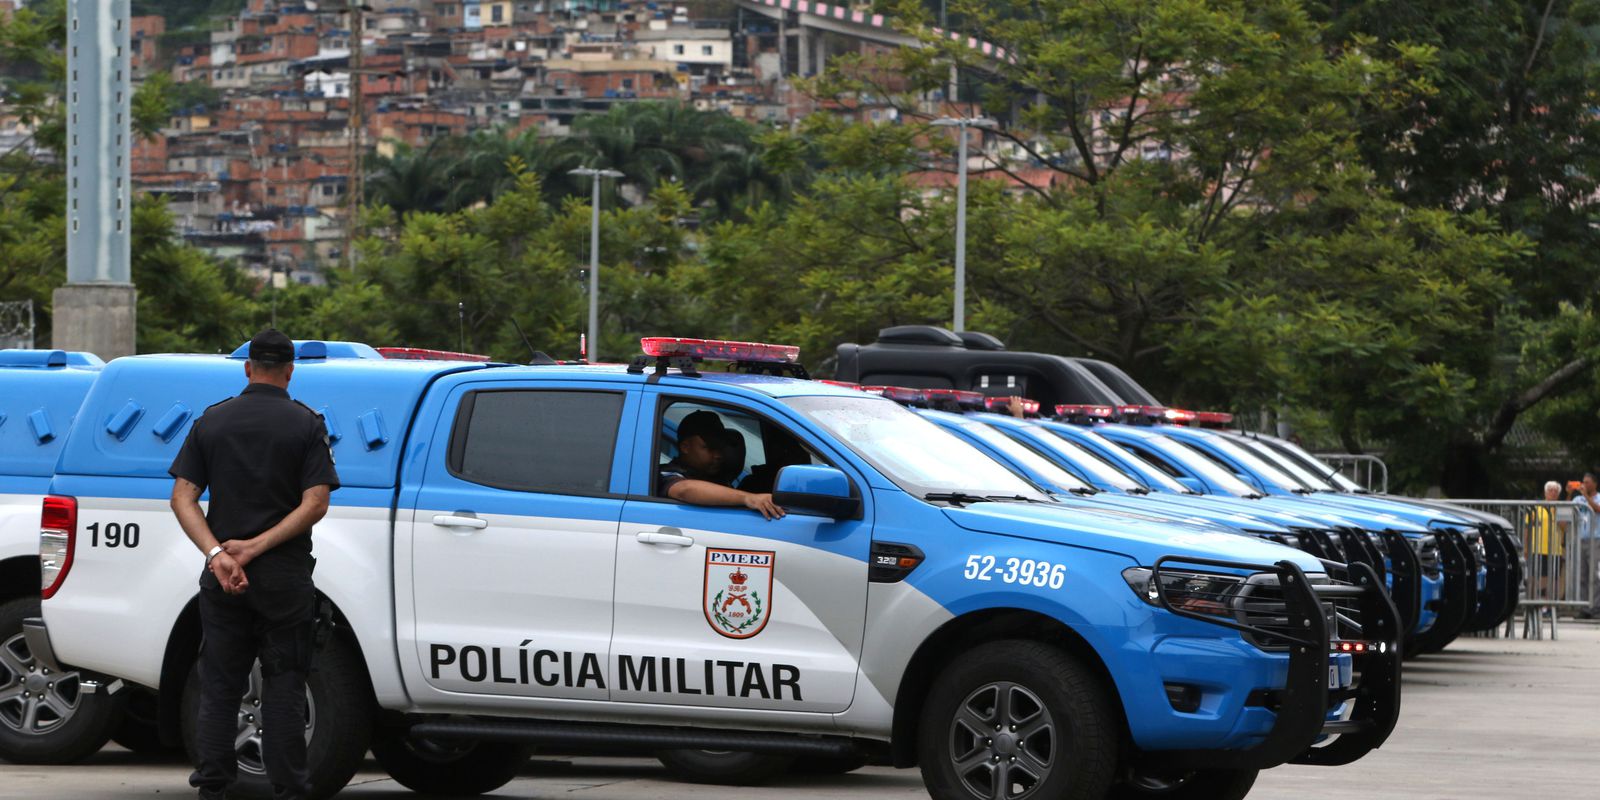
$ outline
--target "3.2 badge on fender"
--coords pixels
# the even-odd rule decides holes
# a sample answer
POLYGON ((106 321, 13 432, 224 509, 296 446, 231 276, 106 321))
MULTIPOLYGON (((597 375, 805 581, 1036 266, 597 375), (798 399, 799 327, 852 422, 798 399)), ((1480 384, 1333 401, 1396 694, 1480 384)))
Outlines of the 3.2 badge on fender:
POLYGON ((703 600, 707 620, 713 630, 727 638, 742 639, 753 637, 764 629, 772 612, 772 589, 776 555, 771 551, 753 551, 707 548, 703 600))

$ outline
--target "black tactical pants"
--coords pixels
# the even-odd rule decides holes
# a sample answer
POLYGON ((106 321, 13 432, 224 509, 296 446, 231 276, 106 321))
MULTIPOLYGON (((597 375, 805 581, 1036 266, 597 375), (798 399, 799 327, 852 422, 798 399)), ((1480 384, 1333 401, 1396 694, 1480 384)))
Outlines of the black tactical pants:
POLYGON ((189 782, 205 797, 219 797, 236 778, 238 758, 235 742, 247 714, 255 716, 261 730, 261 759, 279 800, 297 800, 309 795, 305 737, 307 716, 305 688, 314 648, 316 599, 309 567, 269 558, 270 554, 246 567, 250 586, 242 596, 225 594, 209 571, 202 577, 199 604, 203 635, 199 664, 200 699, 196 737, 199 763, 189 782), (263 667, 260 705, 241 708, 253 663, 259 655, 263 667))

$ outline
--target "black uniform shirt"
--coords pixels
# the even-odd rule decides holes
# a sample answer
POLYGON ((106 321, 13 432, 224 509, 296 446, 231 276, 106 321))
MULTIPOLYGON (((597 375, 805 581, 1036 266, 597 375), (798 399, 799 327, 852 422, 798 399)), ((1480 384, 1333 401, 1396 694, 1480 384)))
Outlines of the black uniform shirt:
MULTIPOLYGON (((286 390, 263 383, 251 383, 236 397, 209 407, 194 424, 168 472, 174 477, 187 480, 211 492, 206 519, 217 540, 250 539, 272 527, 299 506, 304 490, 326 484, 332 492, 340 486, 322 416, 292 399, 286 390)), ((310 562, 311 535, 309 531, 272 550, 310 562)))
POLYGON ((659 466, 658 472, 657 495, 668 498, 670 488, 674 485, 685 480, 699 480, 728 485, 723 481, 719 480, 714 476, 703 474, 675 459, 659 466))

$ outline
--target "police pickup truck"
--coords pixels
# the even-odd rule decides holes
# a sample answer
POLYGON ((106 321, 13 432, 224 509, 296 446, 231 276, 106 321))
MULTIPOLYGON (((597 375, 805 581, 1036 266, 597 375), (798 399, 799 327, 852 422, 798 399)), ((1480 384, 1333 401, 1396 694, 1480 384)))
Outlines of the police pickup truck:
MULTIPOLYGON (((669 764, 719 780, 719 757, 871 759, 920 770, 934 798, 1244 797, 1259 770, 1287 762, 1338 766, 1384 742, 1399 713, 1398 617, 1372 570, 1352 564, 1349 582, 1330 579, 1321 561, 1280 544, 1056 504, 968 444, 889 400, 801 379, 794 347, 668 339, 644 341, 646 356, 627 367, 378 360, 367 346, 303 341, 290 393, 324 416, 343 486, 314 534, 317 584, 335 621, 309 683, 308 754, 318 797, 339 791, 369 749, 398 782, 425 793, 478 794, 505 784, 534 745, 616 745, 666 751, 669 764), (691 506, 662 497, 656 484, 679 421, 701 410, 718 415, 728 433, 725 481, 772 495, 790 514, 771 522, 746 509, 691 506), (734 361, 733 373, 700 373, 699 359, 734 361)), ((195 712, 196 591, 203 561, 171 519, 167 467, 194 418, 244 385, 236 356, 137 356, 111 362, 84 400, 43 501, 40 541, 43 616, 24 623, 36 659, 159 690, 164 728, 189 734, 195 712)), ((254 687, 242 699, 238 743, 245 793, 265 793, 254 687)))
MULTIPOLYGON (((23 619, 39 615, 39 566, 38 535, 40 510, 59 452, 79 407, 103 364, 99 358, 87 353, 56 350, 0 349, 0 758, 14 763, 69 763, 97 751, 117 729, 123 698, 114 698, 93 681, 76 672, 49 672, 35 660, 23 637, 23 619)), ((139 743, 128 737, 128 744, 137 747, 139 743)))

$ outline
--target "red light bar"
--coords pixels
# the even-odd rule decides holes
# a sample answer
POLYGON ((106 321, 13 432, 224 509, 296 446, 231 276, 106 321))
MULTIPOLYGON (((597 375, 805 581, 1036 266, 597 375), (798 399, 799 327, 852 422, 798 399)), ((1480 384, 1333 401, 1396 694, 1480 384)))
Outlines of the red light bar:
POLYGON ((926 398, 925 390, 896 386, 870 385, 860 387, 862 391, 879 395, 899 403, 913 403, 924 402, 926 398))
POLYGON ((1383 642, 1339 641, 1334 641, 1329 644, 1333 652, 1358 654, 1370 652, 1383 653, 1388 651, 1387 643, 1383 642))
POLYGON ((859 383, 826 379, 818 379, 817 383, 859 390, 863 388, 859 383))
POLYGON ((1204 412, 1196 412, 1196 421, 1200 426, 1207 427, 1224 427, 1231 426, 1234 420, 1234 415, 1226 412, 1214 412, 1206 411, 1204 412))
POLYGON ((385 359, 398 360, 457 361, 486 362, 491 358, 486 355, 466 353, 420 348, 404 347, 377 347, 376 349, 385 359))
MULTIPOLYGON (((986 407, 989 411, 999 413, 1010 413, 1009 397, 986 397, 984 401, 986 407)), ((1037 400, 1022 398, 1021 403, 1024 416, 1039 414, 1040 404, 1037 400)))
POLYGON ((1055 406, 1056 416, 1067 417, 1084 417, 1100 419, 1110 419, 1116 415, 1116 407, 1106 405, 1094 405, 1064 404, 1055 406))
POLYGON ((1196 420, 1197 416, 1196 412, 1182 409, 1169 408, 1165 410, 1162 418, 1168 421, 1181 425, 1186 425, 1196 420))
POLYGON ((923 390, 927 400, 931 403, 942 401, 947 401, 963 407, 978 408, 983 407, 984 397, 980 392, 952 389, 935 388, 923 390))
POLYGON ((771 363, 797 363, 800 348, 793 346, 746 342, 660 337, 641 338, 641 347, 645 355, 653 357, 689 357, 725 361, 771 363))

